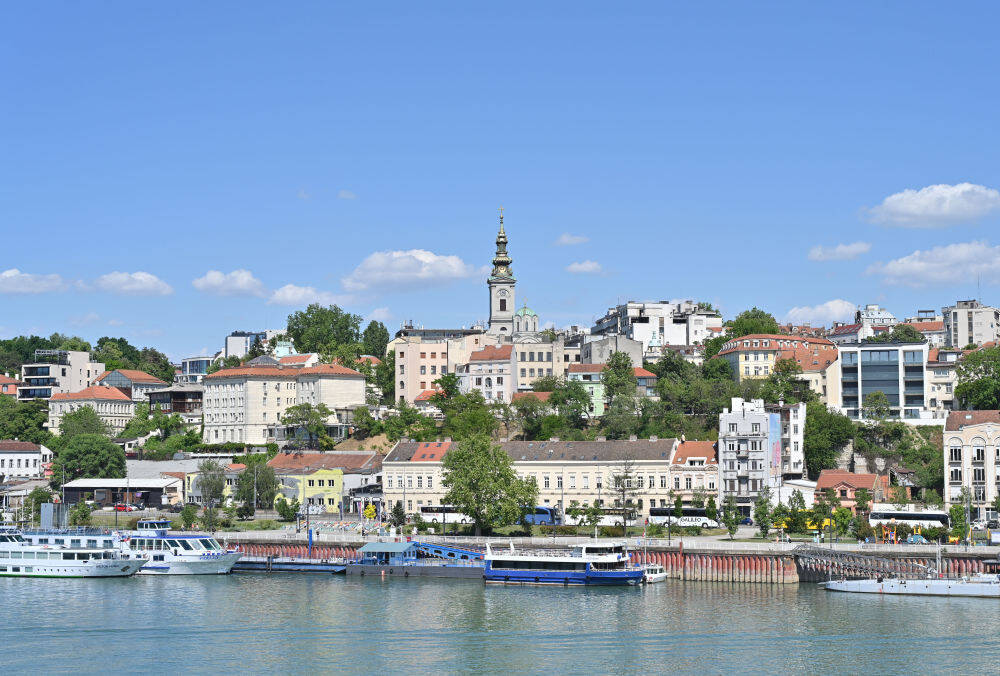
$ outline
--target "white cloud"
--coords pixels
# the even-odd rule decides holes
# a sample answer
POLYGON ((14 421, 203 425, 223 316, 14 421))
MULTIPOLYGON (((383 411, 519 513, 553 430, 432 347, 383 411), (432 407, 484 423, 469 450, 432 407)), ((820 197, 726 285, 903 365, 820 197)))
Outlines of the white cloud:
POLYGON ((997 190, 966 182, 955 185, 941 184, 928 186, 918 190, 907 189, 886 197, 881 204, 868 210, 870 220, 876 223, 905 227, 937 227, 976 220, 1000 208, 1000 194, 997 190))
POLYGON ((387 321, 391 319, 392 315, 388 307, 380 307, 372 310, 367 317, 369 321, 387 321))
POLYGON ((871 249, 871 244, 866 242, 859 242, 848 244, 839 244, 833 247, 817 246, 810 249, 808 256, 809 260, 818 261, 847 260, 852 260, 863 254, 868 253, 871 249))
POLYGON ((476 273, 476 268, 455 255, 441 255, 422 249, 414 249, 403 251, 388 251, 374 252, 362 261, 342 282, 346 290, 357 291, 377 287, 402 287, 410 285, 425 285, 446 282, 471 276, 476 273))
POLYGON ((221 296, 252 296, 261 297, 266 295, 266 290, 262 282, 253 276, 249 270, 239 269, 228 273, 215 270, 210 270, 203 276, 192 281, 192 285, 200 291, 221 296))
POLYGON ((82 326, 94 323, 100 320, 100 316, 95 312, 92 311, 83 315, 70 317, 68 321, 71 325, 78 326, 82 326))
POLYGON ((356 199, 357 195, 352 192, 344 189, 340 189, 337 195, 339 199, 351 200, 356 199))
POLYGON ((349 296, 339 295, 317 289, 311 286, 299 286, 292 284, 287 284, 272 292, 267 304, 295 306, 307 305, 311 303, 318 303, 324 305, 345 304, 351 300, 349 296))
POLYGON ((938 284, 952 284, 973 282, 980 278, 989 283, 1000 283, 1000 246, 991 246, 983 240, 935 247, 927 250, 918 250, 906 256, 883 263, 879 262, 869 267, 868 273, 881 275, 886 283, 917 287, 938 284))
POLYGON ((119 319, 111 318, 113 319, 108 320, 108 325, 113 326, 120 326, 124 325, 124 321, 119 319))
POLYGON ((98 277, 95 283, 98 289, 111 293, 127 295, 170 295, 173 291, 171 286, 151 273, 140 271, 129 273, 116 271, 98 277))
POLYGON ((0 293, 7 294, 34 294, 66 290, 67 284, 59 274, 38 274, 24 273, 14 267, 0 273, 0 293))
POLYGON ((589 237, 578 235, 573 235, 569 233, 564 233, 553 243, 557 246, 571 246, 585 243, 589 241, 589 237))
POLYGON ((574 274, 598 274, 602 272, 603 268, 598 262, 591 260, 587 260, 580 262, 574 262, 566 267, 567 271, 574 274))
POLYGON ((307 200, 312 196, 303 189, 299 189, 297 193, 297 198, 303 200, 307 200))
POLYGON ((844 299, 835 299, 813 306, 797 306, 790 309, 786 315, 785 320, 794 324, 808 324, 816 326, 824 326, 830 324, 834 321, 843 321, 852 319, 856 310, 856 305, 844 299))

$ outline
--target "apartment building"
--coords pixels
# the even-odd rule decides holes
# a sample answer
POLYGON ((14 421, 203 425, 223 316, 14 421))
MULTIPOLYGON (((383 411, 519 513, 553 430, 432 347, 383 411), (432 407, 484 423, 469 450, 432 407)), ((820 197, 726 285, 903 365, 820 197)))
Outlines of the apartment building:
POLYGON ((963 348, 969 345, 982 345, 988 342, 997 341, 1000 336, 1000 309, 984 305, 977 300, 961 300, 951 306, 943 307, 942 312, 946 346, 956 348, 963 348))
POLYGON ((642 342, 617 334, 598 336, 592 336, 585 338, 580 347, 580 363, 597 364, 606 364, 614 352, 621 352, 628 355, 633 366, 642 366, 644 362, 644 347, 642 342))
POLYGON ((747 379, 766 379, 772 374, 778 361, 789 359, 795 361, 802 370, 801 378, 826 403, 830 402, 839 403, 840 378, 837 346, 831 340, 809 336, 796 336, 776 334, 753 334, 730 340, 724 344, 715 358, 724 359, 729 362, 737 382, 747 379))
POLYGON ((149 401, 149 393, 170 387, 168 383, 141 370, 121 369, 107 371, 99 376, 96 380, 97 385, 109 387, 116 387, 138 403, 145 403, 149 401))
POLYGON ((10 377, 4 374, 0 374, 0 395, 6 395, 16 397, 17 395, 17 387, 21 384, 19 380, 10 377))
POLYGON ((714 335, 713 329, 722 329, 722 318, 720 314, 704 305, 690 300, 678 302, 661 301, 657 302, 631 301, 609 308, 606 314, 595 322, 591 330, 591 335, 621 335, 640 342, 644 351, 668 345, 695 345, 714 335))
POLYGON ((0 440, 0 473, 5 480, 18 479, 40 478, 45 476, 45 472, 54 457, 52 451, 43 445, 15 440, 0 440))
POLYGON ((917 315, 913 317, 907 317, 901 322, 910 326, 922 334, 932 348, 946 346, 947 342, 947 334, 945 330, 943 315, 939 314, 934 310, 918 310, 917 315))
POLYGON ((273 330, 266 330, 262 331, 234 331, 225 338, 222 354, 223 357, 236 357, 241 358, 247 355, 254 345, 258 343, 269 341, 282 333, 281 331, 273 330))
POLYGON ((749 513, 760 492, 767 486, 775 496, 784 479, 803 479, 806 475, 804 452, 805 404, 783 405, 765 405, 762 399, 747 401, 740 398, 733 398, 729 409, 724 409, 719 418, 719 432, 718 451, 720 479, 720 499, 733 496, 742 513, 749 513))
MULTIPOLYGON (((710 442, 687 442, 688 446, 675 439, 652 438, 611 441, 570 442, 557 440, 530 442, 503 442, 498 445, 512 458, 514 469, 520 477, 533 479, 539 488, 538 505, 556 508, 563 513, 573 502, 611 507, 621 502, 621 494, 614 489, 616 477, 630 474, 629 502, 635 508, 640 521, 648 515, 650 507, 671 507, 677 494, 688 500, 698 491, 715 493, 718 472, 710 442)), ((442 459, 453 445, 452 441, 418 442, 404 441, 398 442, 382 463, 383 491, 387 506, 401 504, 408 514, 419 513, 422 506, 440 506, 447 491, 443 485, 442 459)))
MULTIPOLYGON (((592 416, 597 417, 604 415, 608 403, 603 380, 603 373, 608 365, 601 363, 596 364, 583 363, 570 365, 567 380, 581 382, 590 397, 591 401, 588 411, 592 416)), ((636 395, 641 397, 654 399, 658 398, 655 387, 657 379, 655 374, 641 367, 633 367, 633 373, 637 380, 636 395)))
POLYGON ((97 378, 105 372, 104 363, 91 361, 90 352, 82 351, 50 350, 35 350, 33 362, 21 365, 21 384, 17 387, 18 398, 22 400, 31 399, 50 399, 55 393, 65 393, 78 392, 95 384, 97 378))
POLYGON ((889 416, 916 424, 933 424, 936 419, 928 406, 928 380, 926 372, 929 349, 927 343, 862 343, 840 345, 841 395, 840 410, 852 419, 863 419, 863 409, 866 397, 872 392, 880 391, 885 394, 890 407, 889 416))
POLYGON ((240 367, 218 371, 205 377, 203 398, 204 426, 203 440, 207 443, 235 442, 253 444, 276 442, 282 417, 288 408, 301 403, 324 404, 332 410, 336 419, 327 421, 328 427, 340 429, 348 422, 354 408, 365 405, 365 378, 357 371, 333 364, 323 364, 313 367, 240 367))
POLYGON ((944 465, 946 488, 944 497, 947 506, 961 503, 962 488, 968 489, 971 495, 971 518, 999 518, 991 503, 996 499, 1000 482, 1000 410, 980 410, 976 411, 952 411, 947 418, 944 431, 944 465))
POLYGON ((955 408, 954 391, 958 381, 957 366, 963 355, 961 350, 931 347, 928 351, 928 359, 926 367, 926 372, 928 381, 927 390, 928 401, 926 406, 939 418, 945 418, 948 412, 955 408))
POLYGON ((514 345, 489 345, 471 354, 468 363, 459 369, 460 391, 465 394, 475 389, 480 391, 487 402, 494 403, 510 403, 516 390, 516 375, 519 364, 514 345))
POLYGON ((54 393, 49 400, 49 413, 47 427, 52 434, 58 434, 61 421, 64 415, 85 406, 92 408, 114 436, 120 433, 135 415, 135 402, 125 393, 114 387, 95 385, 73 393, 54 393))
POLYGON ((458 372, 459 368, 467 364, 471 354, 495 342, 494 338, 478 330, 472 331, 464 329, 454 330, 427 331, 411 329, 397 333, 397 337, 389 343, 388 349, 394 351, 395 363, 396 398, 413 404, 422 393, 434 388, 433 382, 445 374, 458 372))

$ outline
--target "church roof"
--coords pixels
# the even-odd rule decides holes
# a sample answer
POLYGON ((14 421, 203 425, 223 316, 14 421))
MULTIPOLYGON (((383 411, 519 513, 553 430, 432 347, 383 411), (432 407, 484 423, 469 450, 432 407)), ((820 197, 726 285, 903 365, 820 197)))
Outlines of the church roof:
POLYGON ((526 306, 524 306, 516 311, 516 315, 524 317, 527 316, 538 316, 535 312, 526 306))

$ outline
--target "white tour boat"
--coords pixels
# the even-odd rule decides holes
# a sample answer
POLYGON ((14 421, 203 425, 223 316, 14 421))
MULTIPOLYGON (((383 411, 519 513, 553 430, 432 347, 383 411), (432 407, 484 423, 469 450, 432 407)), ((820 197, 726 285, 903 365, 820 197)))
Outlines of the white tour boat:
POLYGON ((148 560, 138 573, 153 575, 165 575, 228 574, 241 556, 241 552, 224 549, 212 535, 169 532, 171 520, 139 520, 135 530, 126 532, 121 539, 123 546, 134 555, 144 557, 148 560))
POLYGON ((90 577, 127 577, 135 574, 146 561, 142 559, 130 557, 118 549, 111 547, 93 547, 60 543, 32 543, 17 532, 1 532, 0 537, 0 576, 19 577, 77 578, 90 577))
POLYGON ((631 564, 628 551, 624 544, 594 544, 578 545, 569 550, 536 550, 516 551, 511 543, 510 550, 494 550, 487 544, 484 560, 484 578, 487 583, 581 585, 635 585, 643 581, 644 572, 642 568, 631 564))
POLYGON ((833 580, 820 584, 828 591, 892 595, 913 595, 1000 598, 1000 575, 983 573, 961 578, 949 578, 933 577, 910 579, 891 577, 855 580, 833 580))

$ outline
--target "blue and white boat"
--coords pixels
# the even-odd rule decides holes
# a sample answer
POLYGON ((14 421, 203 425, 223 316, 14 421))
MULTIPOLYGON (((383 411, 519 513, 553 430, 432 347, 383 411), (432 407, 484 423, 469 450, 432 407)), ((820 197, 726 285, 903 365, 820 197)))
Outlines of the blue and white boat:
POLYGON ((575 546, 570 550, 554 550, 518 551, 512 546, 507 550, 494 552, 488 544, 485 556, 484 578, 487 583, 579 585, 636 585, 642 582, 644 575, 643 567, 631 564, 625 544, 587 544, 575 546))
POLYGON ((210 535, 169 532, 171 520, 150 519, 137 521, 136 529, 122 534, 121 541, 125 549, 134 555, 146 558, 148 562, 138 571, 140 575, 174 575, 229 574, 241 556, 240 552, 227 550, 210 535))

